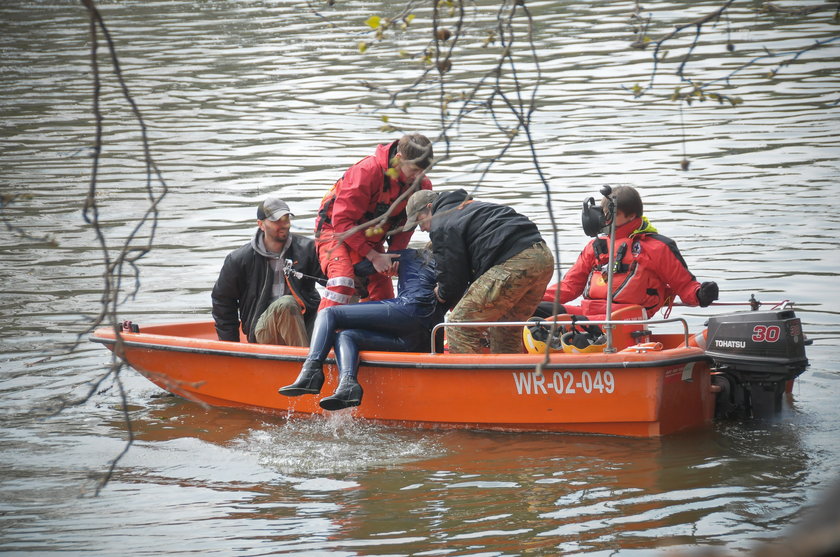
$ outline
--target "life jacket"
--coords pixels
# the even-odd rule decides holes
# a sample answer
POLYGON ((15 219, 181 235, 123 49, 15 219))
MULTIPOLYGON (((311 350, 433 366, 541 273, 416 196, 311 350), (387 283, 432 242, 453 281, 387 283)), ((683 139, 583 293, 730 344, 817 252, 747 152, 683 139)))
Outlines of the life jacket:
MULTIPOLYGON (((672 294, 653 271, 638 261, 643 250, 645 236, 658 232, 643 216, 642 225, 627 237, 616 239, 613 273, 612 302, 618 306, 635 304, 642 305, 650 316, 655 313, 667 300, 672 294)), ((586 300, 606 302, 608 291, 608 271, 609 261, 608 238, 601 237, 592 242, 595 263, 590 273, 583 295, 586 300)))
MULTIPOLYGON (((397 180, 393 181, 386 171, 379 167, 382 185, 376 197, 372 200, 363 216, 358 220, 357 224, 375 219, 385 214, 394 201, 401 195, 407 186, 397 180)), ((331 226, 333 206, 336 198, 341 191, 344 181, 344 175, 341 176, 324 196, 319 209, 316 228, 316 238, 325 225, 331 226)), ((367 241, 373 245, 380 244, 389 231, 397 229, 406 222, 406 199, 391 216, 379 225, 382 231, 376 234, 366 233, 367 241)), ((398 142, 394 141, 391 145, 388 152, 388 169, 390 169, 390 161, 397 155, 398 142)))

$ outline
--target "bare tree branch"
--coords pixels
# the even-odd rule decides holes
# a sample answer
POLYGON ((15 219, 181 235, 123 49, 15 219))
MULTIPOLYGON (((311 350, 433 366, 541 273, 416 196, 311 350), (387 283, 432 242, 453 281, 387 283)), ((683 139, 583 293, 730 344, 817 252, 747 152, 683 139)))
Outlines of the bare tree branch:
POLYGON ((167 186, 151 155, 145 121, 125 82, 111 35, 93 0, 80 0, 88 13, 91 49, 90 56, 93 79, 93 102, 92 107, 95 125, 91 175, 82 213, 85 221, 92 227, 102 252, 104 270, 100 312, 83 332, 78 334, 72 350, 94 329, 104 324, 113 327, 117 341, 108 369, 91 384, 86 394, 75 400, 62 400, 55 412, 60 412, 63 408, 84 403, 99 391, 100 387, 108 378, 112 378, 119 390, 128 436, 124 449, 110 464, 109 468, 98 484, 96 494, 108 483, 118 463, 133 443, 133 435, 125 391, 120 374, 123 366, 124 344, 121 324, 118 317, 125 267, 130 269, 134 277, 133 289, 126 293, 126 297, 137 295, 140 286, 138 261, 152 249, 158 220, 158 207, 167 191, 167 186), (99 170, 102 150, 103 120, 100 105, 102 85, 99 61, 99 32, 105 40, 112 69, 124 99, 127 103, 139 127, 146 174, 145 191, 150 204, 117 251, 112 251, 100 225, 100 207, 97 199, 99 170), (148 230, 145 244, 138 246, 133 245, 141 232, 148 230))

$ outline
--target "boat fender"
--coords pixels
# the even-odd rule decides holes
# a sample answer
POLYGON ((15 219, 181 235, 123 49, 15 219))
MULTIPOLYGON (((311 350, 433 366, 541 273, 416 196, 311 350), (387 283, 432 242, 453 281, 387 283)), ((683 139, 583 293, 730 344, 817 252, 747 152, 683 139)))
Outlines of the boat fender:
POLYGON ((663 349, 663 344, 660 342, 645 342, 624 348, 619 352, 627 352, 644 353, 650 351, 659 351, 663 349))

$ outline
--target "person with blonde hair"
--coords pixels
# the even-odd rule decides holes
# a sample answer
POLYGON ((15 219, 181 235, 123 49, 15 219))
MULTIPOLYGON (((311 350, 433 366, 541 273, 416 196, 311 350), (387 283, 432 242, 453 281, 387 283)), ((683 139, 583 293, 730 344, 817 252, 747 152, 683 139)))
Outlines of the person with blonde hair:
POLYGON ((398 296, 393 299, 327 307, 319 312, 315 324, 309 353, 296 380, 292 384, 279 388, 279 393, 286 396, 296 396, 319 393, 324 381, 323 364, 332 349, 335 353, 336 362, 339 372, 339 384, 334 393, 318 402, 325 410, 337 410, 361 404, 363 389, 357 378, 360 350, 412 352, 428 352, 431 347, 431 332, 436 324, 442 322, 446 309, 435 297, 435 267, 431 253, 426 250, 405 249, 399 252, 401 262, 399 267, 398 296))

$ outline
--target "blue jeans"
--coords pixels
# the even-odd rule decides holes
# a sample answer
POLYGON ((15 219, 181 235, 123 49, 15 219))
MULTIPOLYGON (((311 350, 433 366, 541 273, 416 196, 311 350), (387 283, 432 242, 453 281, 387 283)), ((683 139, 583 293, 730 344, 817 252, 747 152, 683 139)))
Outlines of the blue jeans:
POLYGON ((375 301, 357 304, 334 306, 322 309, 318 314, 315 322, 307 361, 323 362, 334 348, 340 375, 355 378, 358 368, 360 350, 396 351, 400 352, 429 351, 429 331, 421 321, 408 313, 400 310, 398 305, 390 301, 375 301))

